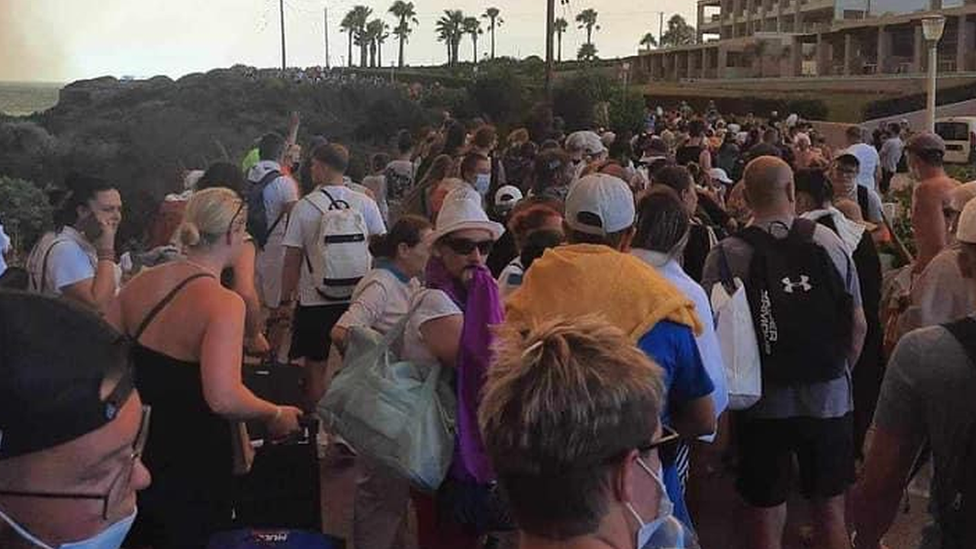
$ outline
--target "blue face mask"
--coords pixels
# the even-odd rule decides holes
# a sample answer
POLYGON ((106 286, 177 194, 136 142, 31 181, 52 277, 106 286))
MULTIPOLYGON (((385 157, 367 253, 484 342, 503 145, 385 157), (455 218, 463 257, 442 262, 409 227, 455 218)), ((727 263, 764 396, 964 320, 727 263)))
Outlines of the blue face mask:
POLYGON ((8 524, 23 538, 40 549, 119 549, 132 526, 137 514, 137 510, 133 510, 132 514, 118 521, 98 534, 88 539, 62 544, 55 548, 38 539, 0 510, 0 518, 8 524))
MULTIPOLYGON (((650 522, 645 523, 644 521, 629 502, 625 505, 641 526, 636 533, 636 542, 635 549, 641 549, 647 546, 657 533, 662 530, 662 526, 670 519, 673 513, 673 505, 667 493, 665 485, 662 478, 662 473, 653 471, 639 458, 637 460, 638 465, 652 477, 657 482, 661 496, 658 508, 658 514, 656 518, 650 522)), ((660 544, 654 544, 655 548, 660 544)))
POLYGON ((475 184, 474 186, 478 193, 483 197, 486 195, 489 190, 491 182, 491 178, 490 174, 477 174, 475 184))

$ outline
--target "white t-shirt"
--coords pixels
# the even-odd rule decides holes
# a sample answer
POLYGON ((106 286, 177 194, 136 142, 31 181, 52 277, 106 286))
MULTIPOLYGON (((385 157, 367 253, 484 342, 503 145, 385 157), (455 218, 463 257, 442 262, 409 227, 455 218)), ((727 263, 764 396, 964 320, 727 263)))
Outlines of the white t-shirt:
MULTIPOLYGON (((263 249, 258 250, 255 266, 256 281, 262 303, 267 307, 274 308, 279 305, 281 297, 281 282, 285 251, 282 243, 289 220, 287 216, 281 217, 287 205, 299 199, 299 191, 297 183, 290 177, 282 175, 267 185, 262 193, 265 207, 267 228, 272 229, 263 249), (276 226, 274 222, 280 218, 276 226)), ((281 171, 279 164, 272 161, 261 161, 248 172, 248 181, 257 184, 270 171, 281 171)))
POLYGON ((860 165, 859 173, 856 180, 858 184, 872 190, 876 189, 875 172, 880 163, 880 157, 876 149, 870 145, 863 143, 857 143, 844 150, 841 154, 850 154, 858 158, 860 165))
MULTIPOLYGON (((85 280, 94 279, 98 263, 96 250, 81 233, 69 226, 65 226, 60 233, 46 233, 35 247, 27 261, 27 269, 30 275, 31 287, 42 294, 60 296, 64 288, 85 280), (45 255, 47 260, 45 269, 45 255)), ((117 293, 120 286, 121 276, 121 269, 115 264, 115 284, 117 293)))
MULTIPOLYGON (((322 215, 321 211, 306 197, 296 204, 292 212, 283 242, 284 247, 301 249, 307 251, 318 245, 315 241, 322 215)), ((363 215, 367 230, 369 236, 386 233, 386 228, 376 202, 368 196, 341 185, 331 185, 317 188, 312 193, 321 193, 323 188, 337 201, 346 201, 350 207, 363 215)), ((321 297, 315 289, 315 283, 305 261, 303 261, 299 286, 299 303, 304 306, 336 304, 336 301, 328 301, 321 297)))
MULTIPOLYGON (((702 325, 702 331, 695 339, 703 364, 715 387, 711 395, 714 404, 716 419, 727 408, 729 400, 724 362, 717 336, 710 302, 702 286, 689 277, 677 262, 664 254, 648 250, 634 248, 631 253, 654 268, 688 298, 694 302, 696 312, 702 325)), ((715 437, 706 437, 713 441, 715 437)))
MULTIPOLYGON (((295 180, 288 176, 282 174, 265 187, 262 194, 264 201, 267 227, 270 229, 283 213, 287 204, 295 202, 299 199, 299 189, 295 180)), ((248 172, 248 181, 255 184, 260 182, 266 174, 272 171, 282 172, 279 163, 271 161, 261 161, 248 172)), ((285 232, 287 218, 282 218, 269 236, 268 241, 280 242, 285 232)))
POLYGON ((384 175, 371 175, 364 178, 362 182, 363 186, 370 190, 374 195, 385 223, 389 223, 389 210, 387 200, 386 179, 384 175))
POLYGON ((354 290, 350 306, 336 324, 341 327, 365 326, 373 329, 382 334, 386 334, 392 328, 408 313, 412 298, 422 289, 417 279, 403 280, 399 274, 384 266, 371 270, 360 282, 354 290))
POLYGON ((440 290, 429 289, 418 292, 413 298, 420 302, 407 324, 402 341, 403 346, 399 355, 404 360, 427 364, 437 363, 437 359, 430 351, 423 339, 420 329, 427 322, 441 318, 463 314, 461 310, 446 293, 440 290))
POLYGON ((4 255, 10 248, 11 243, 9 238, 4 232, 2 224, 0 224, 0 276, 4 273, 7 267, 4 257, 4 255))

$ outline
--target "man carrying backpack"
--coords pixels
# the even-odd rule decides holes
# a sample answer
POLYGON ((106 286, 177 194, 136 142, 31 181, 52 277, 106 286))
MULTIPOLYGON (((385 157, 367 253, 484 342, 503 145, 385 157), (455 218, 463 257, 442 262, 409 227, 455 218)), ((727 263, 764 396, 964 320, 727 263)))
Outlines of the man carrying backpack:
POLYGON ((856 268, 844 244, 829 228, 796 217, 793 175, 789 165, 776 157, 760 157, 747 164, 744 174, 745 196, 755 218, 749 227, 713 248, 706 261, 703 284, 707 289, 736 277, 744 281, 753 316, 762 364, 763 394, 759 402, 736 417, 739 452, 737 490, 747 504, 743 532, 749 549, 779 549, 782 545, 794 455, 799 463, 801 493, 812 501, 816 546, 831 549, 850 548, 844 517, 844 495, 854 476, 851 366, 858 361, 866 329, 856 268))
POLYGON ((248 208, 247 231, 254 239, 258 249, 256 261, 256 274, 262 304, 269 309, 277 308, 281 299, 281 276, 285 252, 282 242, 290 213, 299 197, 297 182, 282 173, 281 162, 286 149, 286 140, 278 133, 269 133, 262 137, 259 144, 260 161, 248 171, 247 203, 248 208))
MULTIPOLYGON (((976 546, 976 410, 972 398, 976 391, 976 319, 972 314, 956 321, 911 331, 900 340, 889 362, 874 420, 872 440, 868 448, 862 475, 852 497, 852 522, 855 528, 854 545, 857 549, 880 549, 881 539, 893 522, 905 489, 923 445, 930 447, 934 466, 931 507, 936 524, 923 532, 922 547, 936 549, 968 549, 976 546)), ((959 264, 963 277, 976 287, 976 201, 969 201, 961 214, 956 235, 960 247, 959 264)))
POLYGON ((285 248, 284 265, 281 279, 282 301, 273 316, 275 320, 293 318, 293 334, 290 358, 304 358, 309 380, 306 389, 309 405, 314 407, 325 390, 325 374, 332 328, 348 308, 353 289, 370 268, 372 259, 368 250, 369 237, 387 232, 378 207, 374 200, 345 186, 343 177, 350 161, 346 147, 336 144, 318 146, 312 155, 311 173, 317 188, 295 205, 283 242, 285 248), (297 287, 298 306, 292 311, 297 287))

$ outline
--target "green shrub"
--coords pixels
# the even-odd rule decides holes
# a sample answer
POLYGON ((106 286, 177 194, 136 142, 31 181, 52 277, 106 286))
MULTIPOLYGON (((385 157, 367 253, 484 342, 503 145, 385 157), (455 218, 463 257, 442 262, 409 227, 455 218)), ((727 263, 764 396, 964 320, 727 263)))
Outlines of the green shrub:
POLYGON ((469 85, 468 92, 477 106, 479 113, 498 125, 507 125, 522 115, 526 106, 525 86, 521 78, 513 71, 507 68, 489 71, 478 76, 474 82, 469 85))
POLYGON ((645 104, 643 96, 638 92, 629 90, 615 95, 609 100, 609 125, 612 130, 619 133, 624 132, 639 133, 642 128, 645 116, 644 112, 645 104))
POLYGON ((946 171, 950 177, 964 183, 976 180, 976 165, 972 164, 946 164, 946 171))
POLYGON ((21 179, 0 176, 0 222, 11 239, 16 255, 22 255, 27 253, 50 226, 52 222, 52 209, 48 202, 46 194, 32 183, 21 179))

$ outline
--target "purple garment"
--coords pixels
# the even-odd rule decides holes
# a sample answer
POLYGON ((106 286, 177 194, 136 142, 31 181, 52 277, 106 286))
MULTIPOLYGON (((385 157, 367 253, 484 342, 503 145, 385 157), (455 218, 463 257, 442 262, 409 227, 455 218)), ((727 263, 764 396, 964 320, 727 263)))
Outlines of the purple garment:
POLYGON ((492 339, 491 327, 504 322, 504 313, 496 282, 486 267, 476 267, 467 288, 449 274, 441 261, 435 258, 429 262, 427 270, 427 287, 442 290, 465 312, 457 362, 457 442, 451 472, 452 477, 459 480, 486 483, 493 481, 495 476, 482 440, 477 418, 477 414, 487 373, 492 357, 491 349, 492 339))

